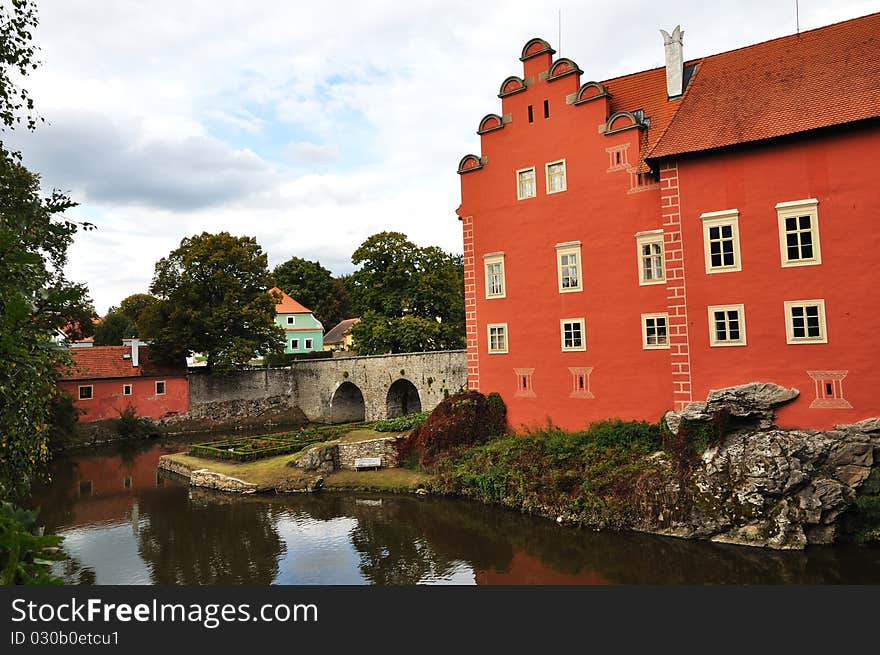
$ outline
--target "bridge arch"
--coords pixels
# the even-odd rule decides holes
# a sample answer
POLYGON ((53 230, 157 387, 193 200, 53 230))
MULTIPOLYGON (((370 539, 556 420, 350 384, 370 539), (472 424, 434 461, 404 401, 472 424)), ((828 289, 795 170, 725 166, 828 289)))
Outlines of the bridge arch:
POLYGON ((347 381, 340 384, 335 390, 331 399, 330 410, 330 422, 334 424, 339 423, 357 422, 365 420, 365 403, 363 394, 360 388, 352 382, 347 381))
POLYGON ((422 412, 422 405, 418 389, 411 381, 402 378, 395 381, 389 388, 386 398, 386 414, 387 418, 392 418, 415 412, 422 412))

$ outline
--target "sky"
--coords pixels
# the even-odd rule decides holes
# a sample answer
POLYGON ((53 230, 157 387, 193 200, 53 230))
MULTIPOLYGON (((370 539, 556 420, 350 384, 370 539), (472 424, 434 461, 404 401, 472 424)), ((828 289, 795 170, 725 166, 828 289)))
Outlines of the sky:
MULTIPOLYGON (((292 256, 316 260, 337 275, 352 272, 351 253, 370 235, 385 230, 401 231, 420 246, 437 245, 450 252, 461 252, 458 163, 465 153, 479 153, 478 121, 487 113, 499 113, 498 87, 508 75, 521 75, 520 49, 531 37, 541 37, 585 71, 581 81, 606 79, 663 65, 663 45, 659 30, 683 26, 685 59, 708 55, 796 32, 795 0, 573 2, 373 1, 327 3, 265 0, 43 0, 39 3, 40 25, 34 35, 43 65, 25 82, 44 121, 32 134, 20 129, 7 140, 22 151, 27 166, 41 175, 43 190, 61 189, 79 203, 68 217, 94 223, 98 229, 78 234, 70 253, 68 277, 87 284, 98 314, 130 294, 147 292, 156 262, 193 234, 222 231, 256 237, 273 267, 292 256)), ((799 0, 801 31, 879 11, 880 0, 799 0)))

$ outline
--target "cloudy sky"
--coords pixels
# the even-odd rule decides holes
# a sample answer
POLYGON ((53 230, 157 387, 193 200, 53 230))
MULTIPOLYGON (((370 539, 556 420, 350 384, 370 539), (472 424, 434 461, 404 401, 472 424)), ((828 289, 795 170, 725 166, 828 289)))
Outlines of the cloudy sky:
MULTIPOLYGON (((26 82, 46 123, 33 134, 17 133, 13 139, 32 169, 42 174, 44 187, 65 189, 80 205, 70 216, 95 223, 99 230, 80 234, 71 253, 70 277, 87 283, 99 314, 129 294, 147 291, 155 262, 176 247, 184 237, 206 231, 256 236, 273 266, 293 255, 317 260, 337 274, 351 272, 350 253, 368 236, 381 230, 401 230, 417 243, 460 252, 458 159, 468 152, 480 153, 476 127, 483 114, 499 111, 498 86, 507 75, 521 74, 520 49, 529 38, 539 35, 580 65, 586 79, 604 79, 664 64, 660 29, 682 24, 686 59, 710 54, 795 32, 795 0, 575 2, 372 1, 164 0, 41 0, 41 24, 35 35, 44 65, 26 82), (562 17, 560 50, 557 9, 562 17)), ((799 0, 802 31, 880 10, 880 0, 799 0)))

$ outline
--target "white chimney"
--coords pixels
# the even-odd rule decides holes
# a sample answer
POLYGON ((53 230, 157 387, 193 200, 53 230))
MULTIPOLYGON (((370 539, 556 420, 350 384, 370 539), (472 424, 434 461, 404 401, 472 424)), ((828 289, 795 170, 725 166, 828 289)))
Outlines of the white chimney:
POLYGON ((131 344, 131 359, 133 368, 138 367, 139 363, 138 355, 139 339, 137 338, 133 338, 131 344))
POLYGON ((680 96, 683 91, 683 32, 679 26, 676 26, 671 35, 664 30, 660 30, 664 40, 667 89, 667 94, 669 98, 680 96))

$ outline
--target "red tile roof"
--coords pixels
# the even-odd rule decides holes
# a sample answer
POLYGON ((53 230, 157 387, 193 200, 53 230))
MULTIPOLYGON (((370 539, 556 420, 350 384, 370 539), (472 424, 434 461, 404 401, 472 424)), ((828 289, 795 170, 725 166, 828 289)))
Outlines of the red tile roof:
POLYGON ((880 116, 880 12, 870 15, 703 58, 666 130, 649 152, 650 159, 705 150, 781 136, 880 116))
POLYGON ((267 292, 273 295, 280 294, 281 298, 280 302, 276 302, 275 314, 304 313, 312 313, 310 309, 306 308, 279 288, 278 287, 274 287, 267 292))
POLYGON ((84 380, 114 378, 182 376, 187 375, 187 368, 182 362, 180 366, 171 366, 157 363, 152 360, 149 353, 149 347, 143 345, 139 349, 139 366, 134 368, 130 359, 123 359, 123 355, 131 355, 130 346, 94 346, 90 347, 73 348, 68 351, 73 359, 73 367, 62 371, 61 380, 84 380))

